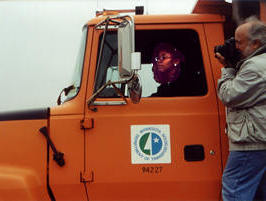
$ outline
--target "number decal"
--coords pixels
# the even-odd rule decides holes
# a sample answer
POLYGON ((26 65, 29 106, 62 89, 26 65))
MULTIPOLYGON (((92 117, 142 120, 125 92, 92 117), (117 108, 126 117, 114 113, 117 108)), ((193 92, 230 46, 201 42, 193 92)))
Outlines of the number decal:
POLYGON ((142 173, 154 174, 158 174, 162 173, 163 167, 159 166, 148 166, 150 167, 144 166, 146 167, 142 167, 142 173))

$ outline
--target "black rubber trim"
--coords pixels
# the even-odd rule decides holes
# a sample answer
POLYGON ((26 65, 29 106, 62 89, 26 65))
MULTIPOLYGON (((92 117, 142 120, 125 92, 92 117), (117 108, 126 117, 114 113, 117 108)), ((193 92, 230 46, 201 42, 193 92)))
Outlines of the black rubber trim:
POLYGON ((27 120, 44 119, 48 119, 50 111, 49 108, 37 108, 39 109, 34 109, 24 110, 16 111, 4 112, 0 113, 0 121, 5 121, 22 120, 27 120))
POLYGON ((51 201, 56 201, 54 194, 50 185, 50 176, 49 172, 50 174, 49 169, 50 171, 49 167, 50 155, 50 150, 49 152, 50 147, 47 141, 47 168, 46 172, 47 176, 46 174, 47 190, 48 194, 51 201))

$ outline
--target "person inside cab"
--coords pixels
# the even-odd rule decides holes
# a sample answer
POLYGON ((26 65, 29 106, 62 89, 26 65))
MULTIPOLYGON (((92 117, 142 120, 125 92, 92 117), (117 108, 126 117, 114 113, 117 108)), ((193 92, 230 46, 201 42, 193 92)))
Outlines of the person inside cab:
POLYGON ((184 79, 183 70, 185 59, 184 55, 175 47, 171 44, 167 43, 160 43, 155 46, 152 57, 152 62, 153 66, 152 69, 154 76, 155 81, 161 85, 157 88, 157 92, 150 95, 153 97, 164 97, 185 96, 187 93, 186 86, 184 86, 184 79))

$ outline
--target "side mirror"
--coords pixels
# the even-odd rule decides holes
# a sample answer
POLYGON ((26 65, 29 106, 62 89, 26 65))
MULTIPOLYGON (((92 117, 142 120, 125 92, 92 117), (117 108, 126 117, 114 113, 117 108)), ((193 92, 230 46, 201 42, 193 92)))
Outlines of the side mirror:
POLYGON ((141 69, 141 53, 139 52, 135 52, 135 34, 134 23, 133 18, 129 17, 130 20, 127 19, 123 21, 124 22, 119 25, 118 32, 118 56, 119 76, 122 78, 127 78, 132 77, 128 83, 127 84, 128 88, 129 96, 132 102, 135 104, 139 103, 141 98, 142 92, 142 88, 139 76, 136 73, 136 71, 141 69))
POLYGON ((133 18, 129 17, 120 24, 118 30, 118 58, 119 74, 121 78, 127 78, 131 76, 134 70, 139 70, 140 68, 141 62, 140 51, 139 53, 135 52, 135 34, 134 23, 133 18))
MULTIPOLYGON (((141 66, 141 52, 135 52, 135 33, 133 17, 127 15, 125 16, 118 16, 112 18, 108 18, 96 25, 98 28, 104 25, 104 33, 103 37, 100 51, 99 55, 99 61, 97 65, 98 70, 101 63, 100 63, 102 59, 102 55, 105 38, 106 32, 107 32, 109 23, 111 23, 111 25, 115 25, 115 29, 118 26, 117 34, 118 38, 118 67, 120 79, 116 81, 109 80, 104 84, 89 98, 88 103, 89 107, 94 104, 95 100, 104 89, 108 86, 112 86, 121 97, 127 102, 126 98, 123 93, 116 85, 121 84, 127 84, 130 99, 134 104, 139 103, 141 98, 142 92, 142 88, 139 77, 137 73, 141 66)), ((95 110, 95 107, 90 110, 95 110)))

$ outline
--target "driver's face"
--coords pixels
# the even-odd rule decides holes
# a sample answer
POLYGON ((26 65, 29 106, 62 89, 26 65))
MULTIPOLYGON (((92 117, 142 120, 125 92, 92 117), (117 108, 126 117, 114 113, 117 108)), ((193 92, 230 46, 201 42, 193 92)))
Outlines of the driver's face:
POLYGON ((158 71, 163 72, 164 72, 169 68, 172 66, 172 57, 171 53, 168 52, 164 50, 162 52, 161 50, 155 58, 155 63, 156 61, 158 71))

